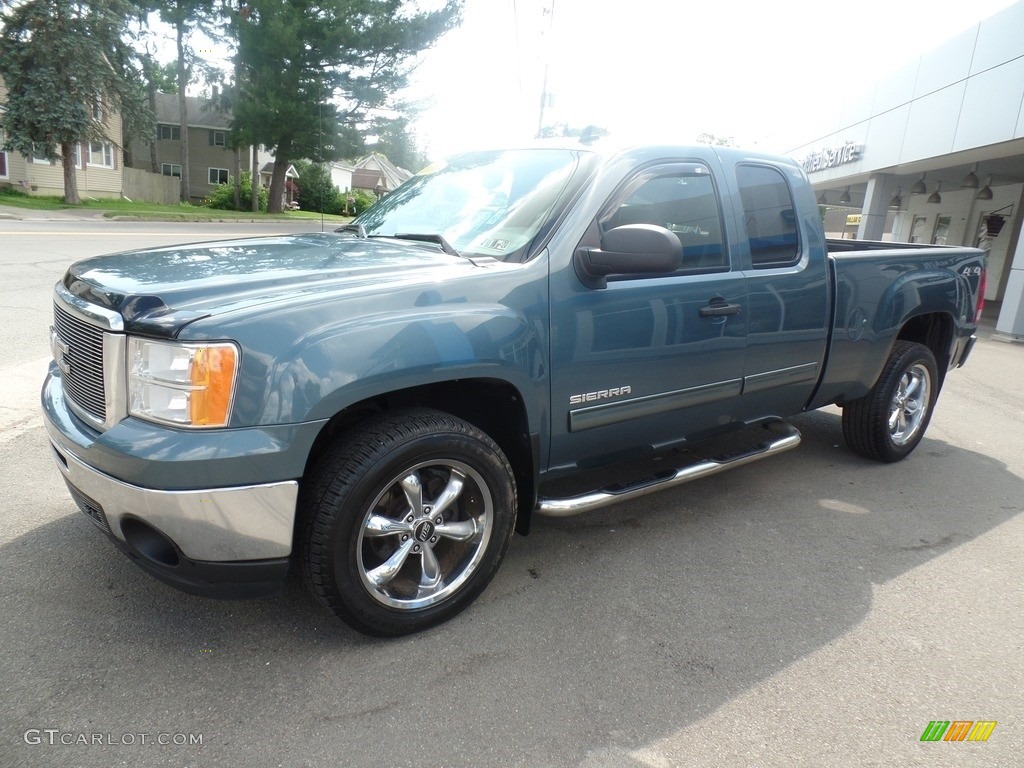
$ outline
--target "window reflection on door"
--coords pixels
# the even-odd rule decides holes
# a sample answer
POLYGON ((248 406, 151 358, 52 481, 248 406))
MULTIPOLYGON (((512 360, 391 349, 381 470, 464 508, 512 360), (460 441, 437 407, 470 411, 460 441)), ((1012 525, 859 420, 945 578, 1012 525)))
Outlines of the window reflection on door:
POLYGON ((924 242, 924 238, 925 226, 927 218, 926 216, 914 216, 912 224, 910 238, 909 242, 914 243, 919 243, 924 242))
POLYGON ((939 215, 937 219, 931 242, 937 245, 946 245, 951 221, 951 215, 939 215))

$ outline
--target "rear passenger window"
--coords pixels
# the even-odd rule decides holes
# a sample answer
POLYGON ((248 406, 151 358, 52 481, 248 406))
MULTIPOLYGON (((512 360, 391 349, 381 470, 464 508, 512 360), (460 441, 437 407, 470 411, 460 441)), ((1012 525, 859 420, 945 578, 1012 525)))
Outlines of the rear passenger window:
POLYGON ((776 169, 764 166, 740 165, 736 169, 747 234, 754 268, 767 268, 789 266, 797 263, 800 258, 797 224, 793 200, 788 186, 782 174, 776 169))
POLYGON ((601 219, 601 231, 628 224, 651 224, 667 228, 679 239, 682 252, 681 272, 719 271, 728 268, 728 259, 723 240, 723 230, 715 187, 707 168, 698 164, 680 164, 644 175, 633 181, 624 198, 601 219))

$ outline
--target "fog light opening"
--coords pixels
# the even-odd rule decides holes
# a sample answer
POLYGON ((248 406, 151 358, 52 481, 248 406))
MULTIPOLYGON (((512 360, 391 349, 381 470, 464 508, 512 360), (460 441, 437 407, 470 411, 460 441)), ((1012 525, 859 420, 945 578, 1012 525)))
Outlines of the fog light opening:
POLYGON ((138 519, 130 518, 122 521, 121 530, 128 544, 140 555, 159 564, 170 567, 176 567, 180 562, 179 554, 172 540, 156 529, 138 519))

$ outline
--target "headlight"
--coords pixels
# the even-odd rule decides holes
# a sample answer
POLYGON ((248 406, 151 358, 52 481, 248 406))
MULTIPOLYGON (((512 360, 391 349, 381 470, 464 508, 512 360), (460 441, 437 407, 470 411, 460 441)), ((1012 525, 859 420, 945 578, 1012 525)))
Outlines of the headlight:
POLYGON ((129 414, 141 418, 170 424, 193 427, 223 427, 229 422, 239 354, 235 345, 230 343, 184 343, 162 342, 128 337, 128 374, 129 414))

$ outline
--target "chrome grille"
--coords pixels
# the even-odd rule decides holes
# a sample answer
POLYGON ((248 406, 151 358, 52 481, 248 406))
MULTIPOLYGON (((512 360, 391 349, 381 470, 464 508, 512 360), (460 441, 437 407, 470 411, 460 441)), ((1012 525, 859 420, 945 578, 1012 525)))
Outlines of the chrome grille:
POLYGON ((106 415, 103 363, 103 330, 85 322, 54 304, 54 329, 60 341, 66 347, 54 353, 63 358, 57 360, 62 372, 65 391, 69 399, 81 409, 101 422, 105 421, 106 415))

